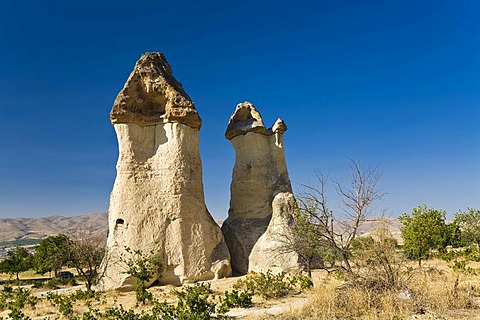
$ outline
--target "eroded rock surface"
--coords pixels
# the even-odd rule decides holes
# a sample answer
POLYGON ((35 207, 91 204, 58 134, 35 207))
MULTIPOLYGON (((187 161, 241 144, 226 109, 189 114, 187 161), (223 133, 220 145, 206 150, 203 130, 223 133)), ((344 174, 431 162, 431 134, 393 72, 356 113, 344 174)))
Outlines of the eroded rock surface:
POLYGON ((249 271, 264 272, 270 270, 274 272, 288 271, 293 272, 297 272, 301 270, 300 257, 293 251, 296 238, 293 233, 294 220, 292 214, 295 210, 296 202, 293 194, 287 192, 285 193, 278 193, 274 198, 272 202, 272 216, 265 233, 261 235, 253 247, 249 257, 249 271))
MULTIPOLYGON (((279 232, 284 232, 279 226, 289 229, 289 222, 285 223, 279 221, 289 221, 289 218, 282 218, 291 215, 292 211, 279 210, 275 211, 273 205, 275 197, 280 193, 285 193, 293 196, 285 160, 283 145, 283 134, 288 128, 279 118, 269 130, 264 125, 260 114, 252 104, 247 102, 238 105, 228 124, 225 135, 230 141, 236 153, 231 186, 231 194, 229 214, 222 226, 223 232, 232 257, 232 267, 236 273, 243 274, 249 271, 262 271, 272 263, 276 266, 285 270, 291 268, 291 263, 285 264, 273 257, 279 254, 278 249, 275 253, 269 249, 278 246, 279 239, 275 236, 279 232), (276 227, 270 231, 269 224, 276 227), (272 213, 276 218, 272 220, 272 213), (262 241, 258 240, 263 236, 262 241)), ((287 261, 298 260, 297 254, 290 254, 294 256, 281 258, 287 261)), ((279 201, 278 208, 282 207, 279 201)))
POLYGON ((117 164, 117 174, 110 200, 109 217, 109 234, 107 242, 107 254, 102 265, 102 273, 97 289, 106 290, 134 285, 134 280, 127 274, 125 261, 133 257, 125 249, 141 250, 145 258, 162 262, 151 281, 157 280, 161 283, 179 284, 184 282, 210 279, 229 276, 231 272, 229 252, 220 229, 207 210, 204 200, 198 131, 201 125, 201 120, 192 102, 179 83, 173 78, 171 69, 162 53, 147 53, 140 58, 122 90, 117 97, 111 112, 111 120, 117 135, 119 147, 119 156, 117 164))
POLYGON ((110 117, 112 124, 123 123, 134 123, 141 126, 154 125, 162 123, 181 123, 195 129, 200 129, 201 125, 201 120, 190 97, 185 92, 181 84, 172 76, 172 70, 165 57, 162 53, 145 53, 136 64, 133 71, 130 75, 123 88, 118 95, 111 110, 110 117))

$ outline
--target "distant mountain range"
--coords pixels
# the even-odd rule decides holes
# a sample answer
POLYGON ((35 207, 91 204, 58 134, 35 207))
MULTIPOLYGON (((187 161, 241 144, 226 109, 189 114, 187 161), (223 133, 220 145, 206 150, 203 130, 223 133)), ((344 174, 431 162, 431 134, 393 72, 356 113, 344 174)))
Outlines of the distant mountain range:
MULTIPOLYGON (((68 235, 72 235, 79 231, 86 230, 96 233, 103 233, 106 235, 108 231, 108 213, 94 213, 90 214, 77 216, 53 216, 33 218, 6 218, 0 219, 0 243, 23 240, 40 239, 50 235, 57 235, 61 233, 68 235)), ((379 219, 371 219, 364 222, 359 229, 359 235, 368 234, 373 230, 379 227, 380 223, 379 219)), ((401 238, 400 233, 401 223, 395 219, 389 219, 389 229, 399 241, 401 238)), ((223 220, 215 220, 220 226, 223 220)))
POLYGON ((84 230, 88 230, 95 233, 107 233, 108 229, 108 217, 107 213, 95 213, 93 214, 74 216, 53 216, 33 218, 6 218, 0 219, 0 242, 6 242, 30 239, 41 239, 50 235, 56 235, 62 233, 68 235, 73 234, 78 231, 84 230))

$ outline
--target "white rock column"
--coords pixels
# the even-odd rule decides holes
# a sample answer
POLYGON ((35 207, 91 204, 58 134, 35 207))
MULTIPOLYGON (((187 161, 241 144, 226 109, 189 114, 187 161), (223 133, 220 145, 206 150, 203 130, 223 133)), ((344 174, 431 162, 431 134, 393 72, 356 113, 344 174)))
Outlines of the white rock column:
POLYGON ((163 56, 155 53, 142 56, 116 100, 111 115, 119 145, 119 156, 117 164, 117 175, 110 198, 109 217, 109 233, 107 243, 107 253, 102 265, 102 272, 97 289, 104 290, 133 286, 135 280, 127 274, 125 261, 134 257, 126 249, 141 250, 146 258, 160 262, 156 273, 150 282, 157 281, 161 283, 179 284, 183 282, 212 279, 227 276, 231 273, 229 252, 220 229, 209 213, 205 205, 202 178, 202 168, 199 151, 199 128, 201 121, 188 97, 179 83, 174 80, 163 56), (185 99, 187 106, 175 104, 179 99, 169 99, 179 95, 185 99))
POLYGON ((234 113, 231 117, 225 135, 230 141, 235 151, 235 163, 232 176, 230 207, 227 220, 222 224, 222 230, 231 254, 232 269, 239 274, 244 274, 250 271, 264 271, 271 265, 283 269, 290 269, 293 264, 289 262, 286 266, 282 261, 298 260, 298 256, 279 259, 272 259, 280 253, 270 249, 279 247, 279 239, 275 237, 276 233, 286 231, 291 226, 290 222, 280 223, 279 220, 284 216, 290 219, 291 212, 277 217, 275 230, 269 230, 274 210, 273 202, 275 197, 280 193, 288 193, 293 198, 291 185, 285 159, 283 141, 283 134, 287 129, 282 120, 278 119, 272 128, 266 130, 260 114, 251 103, 246 102, 238 105, 234 113), (262 243, 257 244, 262 236, 262 243), (283 225, 283 230, 277 226, 283 225), (276 240, 277 244, 273 245, 276 240))

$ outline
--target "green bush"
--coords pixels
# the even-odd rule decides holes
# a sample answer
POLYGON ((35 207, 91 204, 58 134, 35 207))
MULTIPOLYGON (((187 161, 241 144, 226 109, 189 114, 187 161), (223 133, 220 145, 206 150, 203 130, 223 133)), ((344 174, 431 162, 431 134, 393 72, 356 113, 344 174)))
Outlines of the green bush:
POLYGON ((110 308, 103 313, 96 309, 91 309, 83 314, 82 320, 94 320, 98 319, 121 320, 152 320, 156 319, 171 320, 177 319, 182 320, 209 320, 213 318, 220 318, 223 312, 222 308, 218 307, 213 298, 213 292, 208 284, 197 284, 174 292, 178 298, 177 305, 172 305, 165 302, 154 301, 154 306, 150 312, 143 311, 136 314, 133 310, 125 310, 122 305, 110 308))
POLYGON ((301 290, 305 290, 313 287, 313 282, 310 277, 307 276, 302 274, 299 274, 295 276, 293 280, 294 280, 294 284, 299 286, 301 290))
POLYGON ((100 301, 101 295, 99 292, 91 291, 86 290, 86 291, 79 289, 74 292, 70 294, 71 298, 75 300, 75 301, 80 300, 86 301, 87 300, 91 300, 100 301))
POLYGON ((102 313, 97 309, 90 309, 82 315, 82 320, 141 320, 165 319, 163 318, 156 318, 150 315, 145 312, 136 313, 132 310, 125 310, 121 304, 120 306, 116 306, 109 309, 102 313))
POLYGON ((227 291, 225 293, 223 298, 221 298, 221 306, 225 312, 229 310, 231 308, 239 307, 244 308, 249 308, 253 305, 252 300, 252 296, 254 295, 250 292, 233 290, 231 293, 227 291))
POLYGON ((74 311, 73 307, 73 303, 75 300, 69 295, 62 295, 52 292, 48 292, 47 295, 47 299, 53 306, 57 306, 58 308, 59 313, 65 316, 65 317, 69 317, 73 315, 74 311))
POLYGON ((44 281, 34 280, 33 283, 33 288, 40 288, 55 289, 59 289, 61 285, 62 286, 74 286, 78 284, 75 278, 67 278, 63 279, 52 279, 45 282, 44 281))
POLYGON ((189 286, 179 291, 174 292, 178 298, 177 305, 171 305, 165 302, 156 302, 152 310, 152 319, 166 319, 171 320, 175 319, 190 320, 207 320, 212 319, 214 314, 217 313, 216 318, 228 310, 226 310, 216 304, 213 298, 213 292, 211 289, 209 284, 196 284, 193 286, 189 286))
POLYGON ((31 294, 31 290, 19 287, 14 290, 11 286, 5 285, 4 289, 0 294, 0 310, 16 308, 20 308, 20 309, 24 308, 28 303, 31 307, 35 307, 38 299, 31 294))
POLYGON ((178 298, 177 306, 173 309, 175 314, 177 319, 211 319, 211 315, 216 312, 216 305, 210 297, 213 293, 209 284, 194 284, 196 285, 187 287, 180 291, 176 291, 175 293, 178 298))
POLYGON ((27 304, 34 308, 38 300, 38 298, 37 298, 31 294, 31 290, 19 287, 14 290, 14 294, 12 303, 13 307, 23 309, 27 304))
POLYGON ((31 318, 23 313, 21 309, 15 308, 13 308, 6 319, 21 320, 31 320, 31 318))
POLYGON ((277 298, 285 296, 295 291, 304 290, 313 286, 313 282, 307 277, 303 275, 293 275, 283 272, 275 274, 269 270, 265 273, 250 272, 245 279, 239 281, 234 285, 234 289, 241 289, 251 293, 254 295, 259 295, 266 299, 277 298))
POLYGON ((26 305, 30 305, 33 309, 36 304, 38 299, 31 294, 31 290, 19 287, 15 289, 8 285, 5 285, 4 288, 0 294, 0 311, 8 308, 11 312, 9 314, 9 319, 14 319, 25 320, 30 318, 23 313, 22 310, 26 305))
POLYGON ((154 274, 159 272, 162 267, 162 263, 159 257, 153 255, 152 251, 149 259, 141 250, 133 250, 127 247, 124 248, 126 252, 131 255, 131 259, 122 258, 122 260, 126 265, 126 269, 125 273, 133 276, 136 280, 135 289, 137 304, 140 302, 144 304, 148 301, 153 301, 153 295, 147 291, 147 287, 146 282, 150 281, 154 274))

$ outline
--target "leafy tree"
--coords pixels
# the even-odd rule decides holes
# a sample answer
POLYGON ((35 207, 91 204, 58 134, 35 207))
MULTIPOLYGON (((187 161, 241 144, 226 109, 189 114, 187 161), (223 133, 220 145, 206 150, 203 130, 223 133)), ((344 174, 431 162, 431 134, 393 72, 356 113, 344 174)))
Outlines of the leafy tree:
POLYGON ((480 210, 471 208, 469 208, 467 212, 458 212, 455 216, 454 222, 457 224, 460 230, 462 243, 464 245, 477 244, 475 245, 480 246, 480 210))
POLYGON ((34 266, 37 273, 42 274, 53 271, 56 277, 58 271, 68 264, 70 260, 70 251, 71 241, 65 234, 60 234, 56 236, 50 236, 44 239, 35 247, 34 262, 34 266))
POLYGON ((15 249, 7 252, 7 258, 3 260, 0 264, 0 271, 6 273, 15 274, 18 282, 19 278, 19 273, 26 271, 32 268, 32 255, 23 247, 18 247, 15 249))
POLYGON ((455 220, 451 222, 446 224, 447 240, 447 241, 446 245, 453 246, 451 247, 457 248, 461 247, 464 245, 464 241, 462 238, 462 232, 460 226, 460 224, 455 220))
POLYGON ((423 205, 413 209, 411 215, 405 213, 401 216, 399 218, 403 225, 401 230, 404 243, 403 248, 406 255, 409 259, 417 260, 420 266, 423 259, 429 258, 431 251, 435 249, 438 250, 443 251, 448 244, 449 239, 448 232, 448 228, 445 222, 445 211, 429 208, 425 205, 423 205))

